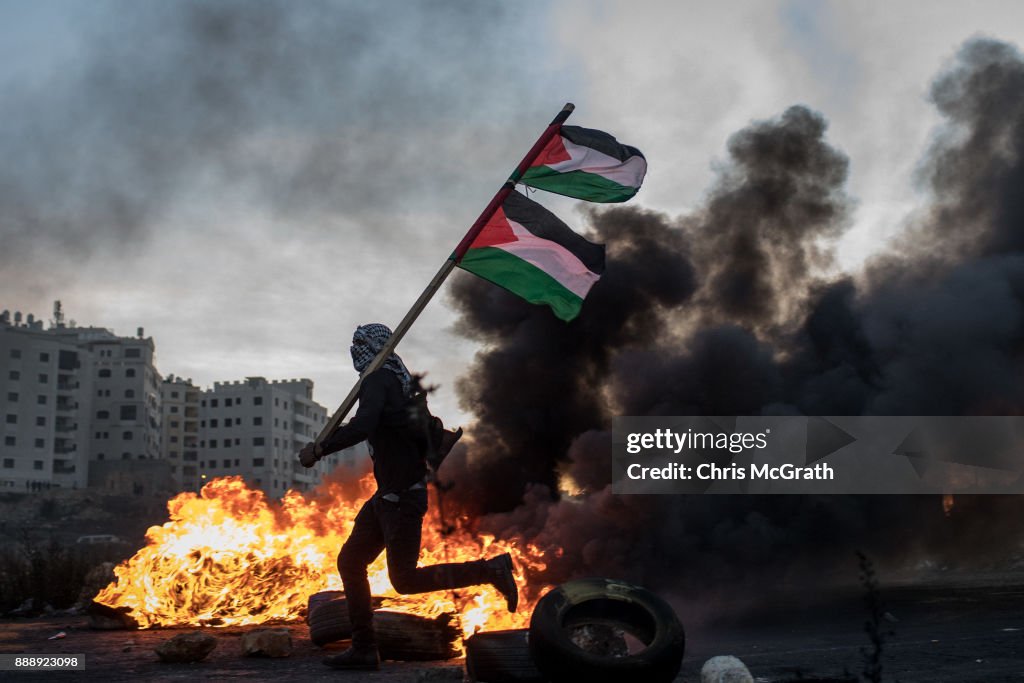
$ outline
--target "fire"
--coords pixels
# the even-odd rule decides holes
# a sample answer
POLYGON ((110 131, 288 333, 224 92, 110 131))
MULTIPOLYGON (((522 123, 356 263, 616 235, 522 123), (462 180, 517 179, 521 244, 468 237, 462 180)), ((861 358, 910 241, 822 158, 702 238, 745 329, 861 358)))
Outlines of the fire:
POLYGON ((943 511, 946 517, 950 517, 955 504, 954 496, 951 494, 944 494, 942 499, 942 503, 943 511))
MULTIPOLYGON (((96 602, 115 608, 126 608, 142 628, 177 626, 227 626, 300 619, 309 596, 319 591, 342 589, 335 558, 350 531, 362 501, 373 492, 372 474, 360 479, 356 495, 346 495, 341 483, 326 484, 307 497, 290 490, 280 502, 268 501, 262 491, 248 488, 240 477, 217 478, 204 486, 200 494, 182 493, 168 502, 170 521, 147 531, 147 545, 115 569, 116 580, 97 595, 96 602)), ((465 637, 476 631, 526 627, 532 607, 546 587, 527 585, 526 574, 544 570, 543 551, 529 544, 474 533, 468 519, 456 520, 454 530, 442 536, 439 522, 434 492, 424 525, 420 565, 479 559, 508 551, 514 558, 521 597, 518 613, 508 614, 503 597, 491 585, 418 595, 399 596, 388 581, 384 554, 369 567, 372 594, 384 597, 386 607, 428 616, 449 612, 459 615, 465 637)))

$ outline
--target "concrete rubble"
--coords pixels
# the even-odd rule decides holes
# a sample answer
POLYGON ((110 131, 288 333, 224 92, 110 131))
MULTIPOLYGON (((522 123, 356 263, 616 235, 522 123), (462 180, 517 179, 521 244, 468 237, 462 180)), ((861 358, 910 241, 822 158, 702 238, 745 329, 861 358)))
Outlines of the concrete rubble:
POLYGON ((158 644, 154 650, 162 662, 195 662, 203 660, 216 648, 217 639, 211 635, 196 631, 176 635, 158 644))
POLYGON ((293 645, 290 628, 275 628, 273 629, 260 629, 243 634, 241 638, 241 647, 245 656, 284 657, 290 656, 293 650, 293 645))

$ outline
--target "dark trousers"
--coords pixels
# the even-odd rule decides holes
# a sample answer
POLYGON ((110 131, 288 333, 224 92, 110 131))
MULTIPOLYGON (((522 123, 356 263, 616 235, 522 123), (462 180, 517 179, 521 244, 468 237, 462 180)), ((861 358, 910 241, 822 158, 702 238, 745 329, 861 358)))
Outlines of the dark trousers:
POLYGON ((420 549, 422 520, 427 508, 427 493, 425 488, 402 493, 398 502, 390 502, 376 494, 364 503, 355 520, 352 531, 339 553, 338 566, 343 583, 353 632, 353 644, 358 647, 375 643, 372 621, 373 616, 367 568, 385 549, 389 578, 396 591, 404 595, 457 588, 485 583, 490 579, 483 560, 416 567, 420 549))

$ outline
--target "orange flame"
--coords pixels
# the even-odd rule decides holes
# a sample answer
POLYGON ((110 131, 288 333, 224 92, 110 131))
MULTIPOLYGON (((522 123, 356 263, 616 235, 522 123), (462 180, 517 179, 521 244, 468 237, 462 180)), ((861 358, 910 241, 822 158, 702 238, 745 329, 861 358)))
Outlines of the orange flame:
MULTIPOLYGON (((351 530, 362 501, 373 492, 372 474, 360 479, 356 496, 346 496, 340 483, 326 483, 308 497, 291 490, 279 502, 267 500, 262 491, 248 488, 240 476, 218 478, 205 485, 199 495, 183 492, 168 502, 170 521, 147 530, 147 545, 115 569, 116 580, 104 589, 94 600, 109 607, 126 608, 142 628, 176 626, 230 626, 301 618, 309 596, 323 590, 338 590, 342 588, 335 557, 351 530)), ((465 637, 481 629, 525 628, 534 605, 547 586, 530 587, 525 574, 544 570, 543 552, 534 546, 474 533, 468 519, 456 520, 453 532, 441 534, 434 491, 424 526, 420 565, 473 560, 509 551, 513 555, 521 597, 518 613, 508 614, 503 597, 490 585, 418 595, 399 596, 388 581, 384 554, 368 568, 372 594, 384 597, 387 607, 427 616, 448 612, 459 616, 465 637)))
POLYGON ((953 494, 944 494, 942 499, 942 503, 943 511, 946 517, 950 517, 955 504, 955 500, 953 494))

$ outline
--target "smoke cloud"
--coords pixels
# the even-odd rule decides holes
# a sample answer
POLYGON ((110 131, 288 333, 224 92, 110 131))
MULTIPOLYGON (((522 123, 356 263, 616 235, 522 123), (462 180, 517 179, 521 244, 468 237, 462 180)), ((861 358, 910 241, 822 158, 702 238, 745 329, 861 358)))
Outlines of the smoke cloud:
POLYGON ((995 496, 961 500, 949 521, 935 497, 846 497, 612 496, 609 488, 612 415, 848 414, 909 415, 1016 414, 1024 409, 1024 218, 1020 194, 1024 137, 1024 59, 1015 47, 983 38, 967 42, 934 82, 930 96, 946 120, 919 168, 931 199, 899 243, 855 277, 829 274, 834 245, 852 219, 853 203, 844 190, 850 162, 826 140, 826 118, 800 105, 737 132, 703 206, 678 219, 633 207, 589 210, 589 238, 608 244, 608 266, 577 320, 568 324, 488 284, 465 275, 452 290, 461 333, 486 344, 458 388, 465 406, 479 416, 469 443, 441 473, 458 483, 450 495, 465 510, 483 514, 482 528, 550 548, 547 581, 597 573, 637 580, 657 588, 685 592, 792 576, 796 568, 823 577, 835 569, 854 576, 854 548, 899 564, 931 555, 952 562, 970 556, 980 561, 1007 556, 1021 539, 999 519, 1019 518, 1019 502, 995 496))

